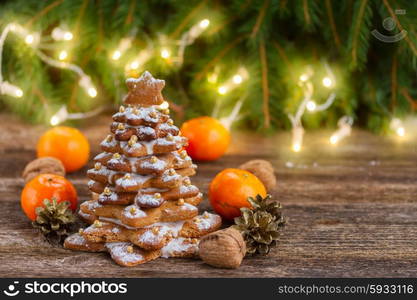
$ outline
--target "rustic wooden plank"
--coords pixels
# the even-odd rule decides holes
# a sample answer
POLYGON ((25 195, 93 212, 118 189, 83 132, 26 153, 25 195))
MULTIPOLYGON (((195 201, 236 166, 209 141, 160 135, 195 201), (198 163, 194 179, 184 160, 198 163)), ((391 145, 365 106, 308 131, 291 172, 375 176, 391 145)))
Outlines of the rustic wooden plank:
MULTIPOLYGON (((235 167, 251 158, 264 158, 273 162, 278 179, 278 188, 272 196, 283 203, 285 215, 290 219, 280 244, 268 257, 247 258, 238 270, 221 270, 210 267, 198 260, 178 259, 161 259, 133 268, 123 268, 116 265, 104 254, 76 252, 52 247, 41 239, 32 228, 20 209, 19 196, 24 183, 20 176, 25 164, 35 157, 34 149, 37 136, 44 128, 18 124, 14 119, 7 122, 8 134, 0 123, 0 204, 0 271, 7 277, 22 276, 141 277, 272 277, 282 276, 295 277, 337 276, 400 277, 415 276, 417 268, 417 155, 415 143, 403 142, 387 137, 378 137, 362 131, 354 131, 350 138, 337 147, 329 146, 327 139, 330 133, 323 131, 306 135, 305 145, 302 152, 297 155, 289 150, 290 136, 288 132, 268 137, 247 133, 235 133, 233 145, 228 155, 213 163, 199 163, 199 172, 192 180, 206 194, 209 183, 215 174, 226 167, 235 167), (24 145, 6 141, 11 138, 20 140, 26 138, 24 145)), ((108 117, 84 128, 95 153, 99 152, 98 143, 108 132, 108 117)), ((85 173, 86 168, 68 176, 77 188, 81 202, 89 198, 85 173)), ((200 210, 211 209, 206 199, 200 206, 200 210)))
POLYGON ((57 270, 61 270, 65 265, 65 276, 136 276, 209 277, 213 276, 240 277, 312 276, 414 276, 417 269, 417 252, 415 247, 417 243, 417 204, 382 204, 376 207, 372 204, 294 204, 286 205, 286 213, 290 220, 289 225, 285 231, 281 244, 267 257, 249 258, 245 260, 243 266, 237 270, 225 271, 206 266, 199 261, 182 259, 162 259, 133 268, 122 268, 114 264, 106 254, 96 254, 77 252, 51 247, 40 239, 30 228, 26 219, 19 213, 17 205, 7 201, 0 215, 1 220, 7 218, 6 212, 14 212, 10 217, 16 221, 11 224, 1 224, 3 229, 7 225, 8 231, 2 230, 0 234, 0 247, 2 255, 1 271, 8 276, 55 276, 57 270))

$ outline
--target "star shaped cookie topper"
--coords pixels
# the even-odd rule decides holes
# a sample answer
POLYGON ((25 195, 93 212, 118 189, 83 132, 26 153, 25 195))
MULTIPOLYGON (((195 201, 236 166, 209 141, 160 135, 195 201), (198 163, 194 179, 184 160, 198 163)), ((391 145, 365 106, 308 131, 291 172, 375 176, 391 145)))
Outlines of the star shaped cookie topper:
POLYGON ((152 76, 150 72, 146 71, 138 78, 127 78, 126 82, 128 89, 128 93, 123 100, 125 104, 138 105, 149 106, 154 105, 158 105, 162 104, 164 100, 161 92, 165 85, 165 81, 163 80, 156 79, 152 76))

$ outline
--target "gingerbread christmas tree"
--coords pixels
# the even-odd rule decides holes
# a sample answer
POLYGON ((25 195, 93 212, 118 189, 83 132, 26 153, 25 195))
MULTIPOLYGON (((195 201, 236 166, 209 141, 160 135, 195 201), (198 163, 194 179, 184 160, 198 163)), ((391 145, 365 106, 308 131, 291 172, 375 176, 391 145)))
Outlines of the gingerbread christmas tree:
POLYGON ((147 70, 139 79, 131 78, 127 79, 128 93, 124 100, 125 106, 121 106, 118 113, 114 114, 109 134, 100 145, 103 152, 94 158, 95 165, 86 173, 90 180, 88 186, 92 193, 92 199, 81 204, 79 215, 90 226, 65 239, 64 247, 68 249, 95 252, 108 251, 116 263, 123 266, 133 266, 161 257, 192 257, 197 254, 199 238, 218 229, 221 224, 221 217, 206 212, 199 216, 197 206, 202 200, 202 195, 197 187, 192 185, 189 177, 195 174, 196 166, 183 148, 187 143, 186 138, 181 136, 169 115, 168 103, 164 101, 161 92, 166 82, 154 78, 147 70))

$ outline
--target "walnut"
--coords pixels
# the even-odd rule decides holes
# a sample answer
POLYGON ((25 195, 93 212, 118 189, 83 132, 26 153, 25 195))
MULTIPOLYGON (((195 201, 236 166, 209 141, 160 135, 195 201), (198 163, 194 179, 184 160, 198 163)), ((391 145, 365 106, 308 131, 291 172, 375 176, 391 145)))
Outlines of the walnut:
POLYGON ((65 176, 65 170, 64 166, 61 161, 53 157, 43 157, 36 159, 27 164, 22 174, 22 176, 27 184, 28 182, 38 175, 47 173, 65 176))
POLYGON ((276 178, 274 172, 274 170, 270 162, 269 162, 265 160, 258 159, 254 160, 251 160, 239 166, 238 168, 241 169, 248 171, 255 175, 264 185, 267 191, 270 192, 274 190, 276 186, 276 178))
POLYGON ((212 266, 222 268, 235 268, 239 267, 246 253, 246 245, 240 232, 232 227, 214 232, 201 238, 199 245, 199 254, 201 259, 206 263, 212 266))

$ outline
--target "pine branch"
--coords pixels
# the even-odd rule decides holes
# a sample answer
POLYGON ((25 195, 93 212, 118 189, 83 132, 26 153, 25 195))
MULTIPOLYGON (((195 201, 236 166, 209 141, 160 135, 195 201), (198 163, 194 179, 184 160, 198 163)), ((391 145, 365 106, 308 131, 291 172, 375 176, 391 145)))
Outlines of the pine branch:
POLYGON ((409 93, 407 89, 406 88, 402 88, 401 91, 400 91, 403 96, 408 102, 409 103, 411 108, 413 112, 417 111, 417 100, 412 98, 409 93))
POLYGON ((333 9, 330 0, 325 0, 327 14, 329 19, 329 22, 331 29, 335 42, 336 45, 339 51, 341 50, 341 44, 334 19, 333 13, 333 9))
POLYGON ((196 78, 197 80, 201 80, 204 75, 220 60, 232 49, 238 44, 244 40, 247 36, 246 34, 244 35, 238 36, 237 38, 233 40, 224 47, 213 59, 209 61, 201 71, 196 74, 196 78))
POLYGON ((309 8, 307 0, 303 0, 303 8, 304 18, 307 25, 307 27, 311 26, 311 20, 309 12, 309 8))
POLYGON ((78 36, 79 35, 81 22, 82 19, 86 10, 87 6, 89 2, 89 0, 83 0, 82 7, 81 5, 80 11, 78 15, 77 19, 75 23, 74 30, 74 36, 78 36))
POLYGON ((368 5, 368 0, 362 0, 356 3, 353 18, 352 28, 350 34, 349 46, 351 55, 351 61, 350 65, 352 69, 354 69, 361 65, 366 60, 366 56, 369 45, 369 28, 370 18, 372 14, 368 5))
POLYGON ((100 52, 102 47, 102 43, 104 38, 103 29, 103 12, 102 7, 99 2, 98 5, 99 5, 98 12, 98 33, 98 38, 96 50, 98 52, 100 52))
POLYGON ((281 1, 280 2, 280 9, 281 11, 284 10, 288 3, 287 0, 283 0, 281 1))
POLYGON ((249 7, 249 6, 252 2, 252 0, 246 0, 239 8, 240 11, 242 11, 249 7))
POLYGON ((225 27, 235 21, 238 17, 237 15, 233 16, 232 16, 228 19, 223 22, 218 24, 219 25, 214 26, 210 29, 208 30, 207 35, 212 35, 224 29, 225 29, 225 27))
POLYGON ((208 0, 203 0, 193 9, 191 11, 183 20, 171 34, 169 38, 174 39, 178 38, 178 37, 187 25, 198 12, 198 11, 204 7, 207 1, 208 0))
MULTIPOLYGON (((403 31, 404 29, 399 20, 397 16, 392 9, 388 1, 389 0, 383 0, 383 2, 392 18, 394 19, 400 31, 403 31)), ((404 39, 407 43, 415 56, 417 56, 417 50, 415 46, 407 35, 405 35, 404 39)))
POLYGON ((262 82, 263 100, 263 104, 264 124, 264 128, 267 129, 270 127, 269 101, 269 96, 268 75, 268 70, 267 59, 266 55, 264 39, 263 38, 260 42, 259 47, 259 52, 262 69, 262 82))
POLYGON ((58 0, 51 3, 51 4, 47 6, 34 16, 23 26, 25 27, 30 27, 33 23, 46 14, 54 8, 60 5, 64 0, 58 0))
POLYGON ((252 38, 254 38, 257 34, 259 30, 265 16, 265 14, 270 2, 270 0, 265 0, 260 10, 255 24, 252 30, 251 37, 252 38))
POLYGON ((131 0, 131 2, 129 8, 129 12, 125 20, 125 25, 130 25, 133 21, 134 12, 136 4, 136 0, 131 0))
POLYGON ((397 78, 397 71, 398 65, 396 56, 394 55, 393 57, 391 69, 391 110, 395 110, 394 109, 397 103, 397 85, 398 87, 397 78))
POLYGON ((48 100, 42 92, 38 88, 34 87, 33 88, 33 93, 38 96, 38 97, 46 108, 48 105, 49 100, 48 102, 48 100))
MULTIPOLYGON (((68 46, 71 61, 80 66, 93 80, 99 91, 99 97, 92 99, 79 87, 77 78, 72 73, 50 67, 39 59, 20 37, 15 35, 5 42, 2 65, 5 79, 22 89, 25 96, 18 100, 6 95, 0 95, 1 107, 32 121, 47 122, 51 114, 64 104, 74 111, 82 111, 100 103, 118 103, 125 92, 124 73, 126 65, 136 57, 138 49, 145 49, 148 43, 156 43, 151 57, 141 68, 150 70, 167 81, 166 97, 181 105, 186 118, 200 114, 218 98, 217 86, 229 79, 237 68, 244 66, 250 74, 249 80, 224 97, 224 109, 229 109, 236 94, 247 93, 252 100, 243 104, 241 124, 253 129, 285 127, 289 125, 287 120, 281 122, 279 117, 292 109, 299 97, 295 89, 300 69, 305 65, 318 65, 316 60, 327 55, 332 61, 332 66, 338 66, 336 80, 343 83, 338 90, 338 101, 324 114, 309 114, 304 121, 307 129, 322 126, 334 127, 340 114, 360 114, 362 123, 375 130, 385 129, 393 110, 399 114, 409 113, 417 105, 412 97, 417 95, 415 68, 417 64, 415 15, 415 4, 404 0, 365 1, 341 0, 335 4, 330 0, 235 0, 231 3, 202 0, 184 1, 156 1, 70 0, 31 1, 15 0, 2 3, 0 11, 0 27, 19 19, 28 20, 27 29, 42 34, 41 47, 47 42, 48 49, 42 48, 46 55, 55 57, 61 48, 68 46), (188 48, 183 66, 171 66, 159 57, 159 35, 176 34, 168 40, 175 56, 175 41, 198 17, 210 19, 210 27, 188 48), (406 28, 408 32, 406 41, 395 44, 379 43, 370 33, 376 24, 387 17, 387 12, 396 22, 398 29, 406 28), (130 27, 138 28, 138 36, 133 38, 132 47, 126 50, 118 61, 110 60, 111 53, 128 33, 130 27), (68 24, 75 39, 69 43, 52 41, 49 37, 51 29, 60 24, 68 24), (218 83, 213 83, 200 79, 213 70, 218 70, 218 83), (406 9, 407 14, 400 17, 395 15, 395 7, 406 9), (143 33, 150 37, 143 40, 143 33), (385 73, 388 65, 391 73, 385 73), (164 10, 164 14, 155 13, 164 10)), ((317 88, 316 93, 320 97, 321 90, 317 88)))
POLYGON ((284 62, 287 66, 288 69, 292 69, 292 65, 286 54, 284 49, 281 47, 277 41, 273 41, 273 44, 276 49, 277 49, 278 53, 284 62))

